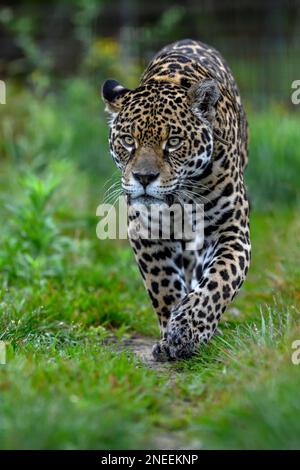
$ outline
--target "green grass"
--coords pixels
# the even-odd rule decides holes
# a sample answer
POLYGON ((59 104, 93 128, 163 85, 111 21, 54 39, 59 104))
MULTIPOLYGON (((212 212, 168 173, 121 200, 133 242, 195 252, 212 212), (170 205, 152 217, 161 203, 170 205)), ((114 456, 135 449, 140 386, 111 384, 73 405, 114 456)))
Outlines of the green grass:
POLYGON ((299 367, 292 364, 292 341, 299 339, 300 275, 298 196, 299 142, 296 117, 279 110, 268 113, 250 113, 252 143, 248 179, 254 205, 251 221, 253 259, 249 276, 240 294, 224 317, 219 334, 192 359, 174 364, 162 371, 149 369, 130 353, 118 351, 117 343, 133 335, 158 336, 157 324, 130 249, 126 242, 105 242, 97 240, 95 211, 103 193, 103 183, 113 172, 107 152, 104 117, 99 117, 93 88, 76 80, 59 92, 42 98, 26 91, 13 91, 6 109, 1 108, 0 213, 3 222, 0 235, 0 339, 7 343, 7 365, 0 365, 0 448, 7 449, 77 449, 154 448, 166 441, 170 447, 221 448, 300 448, 299 367), (18 101, 18 116, 13 110, 18 101))
POLYGON ((137 367, 133 360, 127 358, 124 353, 117 355, 102 347, 98 335, 91 335, 83 341, 70 342, 63 347, 57 347, 53 341, 46 347, 40 346, 39 351, 29 346, 26 350, 26 355, 15 357, 10 360, 10 365, 6 367, 1 380, 1 419, 0 423, 1 437, 1 448, 61 448, 65 449, 92 448, 128 448, 145 444, 145 437, 153 422, 153 417, 159 413, 161 392, 157 384, 157 378, 141 368, 137 367), (155 388, 156 394, 149 393, 155 388))

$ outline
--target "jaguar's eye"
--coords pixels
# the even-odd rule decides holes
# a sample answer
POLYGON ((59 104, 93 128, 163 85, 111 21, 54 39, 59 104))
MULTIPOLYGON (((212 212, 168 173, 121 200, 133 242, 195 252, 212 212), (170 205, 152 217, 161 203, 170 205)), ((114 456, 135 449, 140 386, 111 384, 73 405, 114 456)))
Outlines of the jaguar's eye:
POLYGON ((183 142, 181 138, 177 137, 170 137, 166 143, 166 148, 170 151, 175 150, 179 148, 183 142))
POLYGON ((134 139, 131 135, 127 134, 122 136, 121 137, 121 141, 122 145, 126 148, 131 148, 135 145, 135 141, 134 139))

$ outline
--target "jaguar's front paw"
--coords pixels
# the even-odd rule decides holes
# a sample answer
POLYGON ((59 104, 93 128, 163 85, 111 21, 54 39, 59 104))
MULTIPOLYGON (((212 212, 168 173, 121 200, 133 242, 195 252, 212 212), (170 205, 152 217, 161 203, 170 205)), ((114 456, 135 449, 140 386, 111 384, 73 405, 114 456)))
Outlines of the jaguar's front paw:
POLYGON ((192 356, 196 349, 196 346, 193 340, 187 340, 186 336, 175 330, 168 331, 167 338, 156 343, 153 347, 152 352, 153 356, 156 361, 161 362, 171 361, 188 358, 192 356))
POLYGON ((197 348, 197 345, 192 331, 187 329, 183 333, 182 328, 173 327, 168 331, 167 336, 167 342, 170 356, 173 360, 184 359, 191 357, 195 352, 197 348))
POLYGON ((172 359, 170 355, 169 348, 167 342, 163 340, 162 340, 153 345, 152 354, 154 358, 157 362, 164 362, 168 361, 172 359))

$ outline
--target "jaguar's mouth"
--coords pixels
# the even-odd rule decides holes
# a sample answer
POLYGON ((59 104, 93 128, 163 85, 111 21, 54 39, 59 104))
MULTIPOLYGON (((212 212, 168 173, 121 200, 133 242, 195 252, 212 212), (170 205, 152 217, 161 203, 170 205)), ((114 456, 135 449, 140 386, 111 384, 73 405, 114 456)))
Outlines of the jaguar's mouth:
POLYGON ((129 195, 127 197, 127 201, 129 205, 143 205, 148 207, 152 205, 157 205, 166 204, 170 206, 174 203, 174 196, 170 194, 164 196, 164 198, 158 198, 151 196, 144 194, 146 195, 139 196, 135 198, 129 195))

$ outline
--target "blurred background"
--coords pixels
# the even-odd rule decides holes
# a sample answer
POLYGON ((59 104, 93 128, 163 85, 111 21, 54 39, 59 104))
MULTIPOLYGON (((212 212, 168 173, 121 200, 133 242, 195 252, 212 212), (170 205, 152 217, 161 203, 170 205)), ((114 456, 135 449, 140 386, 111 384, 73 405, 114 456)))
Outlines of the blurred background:
POLYGON ((1 51, 0 74, 4 77, 29 77, 38 71, 52 78, 60 79, 84 73, 94 82, 112 74, 136 85, 139 72, 157 51, 167 43, 186 37, 197 38, 214 46, 226 57, 238 80, 243 96, 259 106, 265 105, 273 99, 289 104, 289 95, 290 84, 297 75, 299 63, 296 58, 300 56, 299 34, 300 24, 300 5, 298 0, 237 1, 233 0, 189 0, 185 1, 157 0, 143 4, 137 0, 88 0, 36 2, 28 1, 8 2, 10 6, 2 7, 1 18, 1 51))
POLYGON ((35 0, 2 1, 0 11, 0 90, 6 85, 6 104, 0 103, 0 341, 7 341, 7 365, 0 368, 0 448, 167 448, 159 446, 198 448, 299 448, 299 374, 291 360, 291 341, 299 339, 300 275, 299 205, 300 199, 300 104, 292 104, 292 83, 300 78, 300 0, 150 0, 50 0, 43 2, 35 0), (191 361, 173 366, 171 374, 136 364, 136 360, 105 347, 109 338, 118 341, 148 338, 148 346, 158 337, 157 324, 127 242, 100 242, 96 237, 96 207, 104 200, 114 203, 119 175, 109 154, 107 119, 100 96, 101 84, 108 78, 115 78, 128 87, 136 87, 145 65, 162 46, 182 38, 198 39, 218 48, 228 62, 238 83, 249 122, 250 136, 250 155, 246 178, 252 205, 251 230, 253 261, 245 286, 222 322, 223 334, 191 361))

